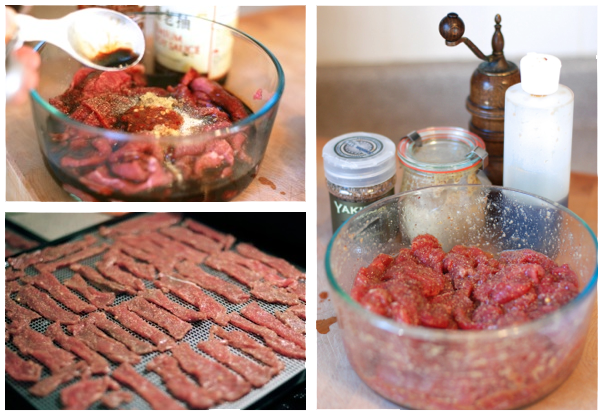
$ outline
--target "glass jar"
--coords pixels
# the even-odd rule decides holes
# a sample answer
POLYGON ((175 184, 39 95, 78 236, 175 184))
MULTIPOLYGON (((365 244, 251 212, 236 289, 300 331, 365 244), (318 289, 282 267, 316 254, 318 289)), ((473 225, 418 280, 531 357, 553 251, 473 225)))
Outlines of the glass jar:
POLYGON ((397 153, 398 158, 401 163, 402 175, 400 192, 427 187, 448 184, 491 184, 485 175, 478 172, 487 165, 487 155, 484 142, 481 138, 467 130, 457 127, 430 127, 413 132, 402 138, 398 146, 397 153))

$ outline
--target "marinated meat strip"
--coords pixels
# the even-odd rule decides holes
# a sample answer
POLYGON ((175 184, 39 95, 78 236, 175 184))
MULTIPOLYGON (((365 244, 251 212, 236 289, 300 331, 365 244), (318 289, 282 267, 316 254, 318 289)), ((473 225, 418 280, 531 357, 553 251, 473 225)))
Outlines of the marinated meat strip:
POLYGON ((272 376, 284 369, 284 365, 271 348, 264 346, 247 334, 237 330, 227 331, 223 328, 219 326, 213 325, 210 330, 210 335, 218 336, 227 341, 230 346, 237 348, 272 368, 272 376))
POLYGON ((184 219, 183 225, 187 227, 194 232, 199 233, 208 237, 212 239, 221 244, 223 250, 229 250, 236 240, 236 238, 232 235, 224 234, 198 222, 194 221, 190 219, 184 219))
POLYGON ((157 349, 152 345, 140 340, 125 330, 120 326, 107 318, 106 314, 97 312, 89 315, 87 320, 95 325, 95 326, 126 346, 135 353, 141 355, 147 354, 155 351, 157 349))
POLYGON ((273 282, 275 285, 282 286, 286 286, 296 281, 291 279, 286 279, 280 276, 276 270, 255 259, 248 258, 232 251, 225 251, 220 253, 220 257, 224 259, 245 267, 254 272, 267 281, 273 282))
POLYGON ((141 317, 160 326, 168 332, 173 337, 177 340, 181 340, 188 332, 192 327, 189 323, 185 322, 169 312, 147 301, 141 297, 136 297, 126 303, 129 310, 136 313, 141 317))
POLYGON ((40 244, 30 240, 14 232, 7 228, 5 228, 5 244, 7 244, 14 248, 18 248, 22 250, 31 249, 40 244))
POLYGON ((241 288, 218 277, 209 274, 196 265, 189 261, 184 261, 176 264, 176 268, 180 276, 184 277, 187 281, 193 282, 203 288, 216 293, 224 297, 235 304, 243 303, 249 300, 250 296, 249 294, 244 292, 241 288))
POLYGON ((49 296, 45 293, 29 285, 22 288, 18 293, 16 299, 20 303, 26 305, 30 308, 38 313, 42 316, 51 321, 57 321, 66 324, 74 324, 81 320, 79 316, 69 311, 63 309, 49 296))
POLYGON ((262 337, 268 346, 278 353, 288 357, 300 359, 305 359, 305 350, 288 340, 281 338, 273 331, 265 327, 256 324, 234 313, 230 313, 230 323, 235 326, 243 330, 257 335, 262 337))
POLYGON ((175 346, 174 340, 166 334, 151 325, 134 313, 128 310, 126 303, 122 303, 117 306, 107 309, 107 312, 111 313, 121 324, 134 332, 147 339, 157 346, 157 349, 162 352, 170 349, 175 346))
POLYGON ((9 331, 13 336, 12 342, 19 350, 24 355, 28 355, 34 357, 45 366, 49 368, 52 373, 57 373, 60 369, 73 363, 75 356, 72 354, 55 346, 51 339, 36 331, 24 326, 16 327, 10 326, 9 331))
POLYGON ((36 319, 43 318, 39 314, 33 311, 23 307, 19 305, 7 295, 5 295, 5 317, 8 317, 12 322, 12 326, 16 327, 22 325, 29 326, 31 321, 36 319))
POLYGON ((88 266, 79 264, 71 264, 70 269, 78 273, 84 278, 89 281, 94 285, 100 288, 106 289, 112 291, 116 293, 120 293, 124 292, 130 294, 135 295, 136 291, 129 287, 124 286, 124 285, 110 280, 102 276, 99 272, 92 268, 88 266))
POLYGON ((306 316, 305 311, 306 309, 305 304, 299 304, 301 305, 294 306, 287 309, 287 311, 292 313, 298 317, 304 320, 306 320, 306 316))
POLYGON ((221 251, 221 245, 213 240, 203 235, 195 233, 186 228, 180 227, 172 227, 168 228, 164 228, 160 230, 161 233, 175 240, 191 246, 197 250, 211 254, 216 253, 221 251))
POLYGON ((108 237, 112 237, 123 234, 134 234, 159 229, 163 227, 168 227, 179 223, 182 215, 174 213, 155 213, 150 215, 146 215, 127 220, 118 224, 108 227, 101 226, 99 231, 102 236, 108 237))
POLYGON ((237 251, 242 255, 246 257, 258 260, 280 272, 285 278, 291 278, 296 280, 301 279, 305 279, 305 274, 298 270, 292 265, 283 259, 271 256, 264 253, 252 245, 244 243, 241 243, 236 246, 237 251))
POLYGON ((83 301, 62 284, 59 281, 53 274, 47 273, 42 273, 35 276, 27 276, 22 278, 23 281, 45 290, 57 301, 76 313, 87 313, 96 311, 96 307, 83 301))
POLYGON ((132 352, 124 345, 108 336, 90 322, 85 321, 76 325, 67 326, 67 329, 76 337, 82 340, 88 347, 104 356, 115 363, 128 363, 137 364, 141 360, 140 356, 132 352))
POLYGON ((287 287, 287 290, 294 294, 301 300, 304 302, 306 301, 306 285, 307 284, 296 281, 295 283, 287 287))
POLYGON ((131 365, 124 363, 117 368, 112 374, 113 378, 132 389, 139 395, 148 402, 153 409, 160 410, 184 410, 185 408, 166 394, 161 390, 155 386, 148 380, 137 372, 131 365))
POLYGON ((195 353, 188 343, 182 343, 172 349, 172 354, 184 371, 195 378, 199 384, 208 391, 216 402, 225 401, 234 402, 251 391, 251 385, 240 376, 230 371, 220 364, 208 359, 197 353, 195 353))
POLYGON ((9 296, 14 293, 19 291, 22 287, 22 285, 17 281, 12 281, 8 282, 5 282, 5 295, 9 295, 9 296))
POLYGON ((190 322, 198 321, 206 319, 206 317, 203 313, 184 307, 168 298, 163 292, 157 289, 148 289, 141 293, 143 298, 157 305, 166 309, 179 318, 185 321, 190 322))
POLYGON ((89 370, 85 362, 79 361, 62 368, 57 372, 43 379, 31 387, 28 391, 32 394, 39 397, 44 397, 55 391, 60 385, 67 383, 76 378, 82 376, 87 373, 89 374, 88 370, 89 370))
POLYGON ((121 237, 114 246, 122 251, 126 254, 132 257, 146 262, 152 265, 160 272, 170 273, 178 259, 174 258, 166 258, 160 248, 144 238, 127 238, 121 237))
POLYGON ((91 379, 84 379, 61 390, 60 395, 63 409, 70 410, 84 410, 89 408, 94 403, 102 398, 108 388, 110 378, 106 377, 91 379))
POLYGON ((114 247, 112 247, 105 255, 103 259, 113 261, 118 266, 130 272, 137 277, 143 279, 153 281, 156 277, 156 271, 153 265, 146 263, 137 262, 131 257, 125 254, 124 254, 114 247))
POLYGON ((28 361, 23 359, 16 353, 5 346, 5 370, 15 381, 34 382, 39 381, 43 367, 32 361, 28 361))
POLYGON ((26 275, 23 271, 15 270, 11 268, 5 268, 5 281, 13 281, 18 279, 26 275))
POLYGON ((301 335, 275 318, 273 315, 264 310, 256 303, 252 302, 243 308, 240 313, 245 317, 259 325, 266 327, 270 329, 283 338, 291 341, 305 350, 305 337, 301 335))
POLYGON ((101 398, 101 403, 106 407, 112 409, 116 409, 124 403, 130 403, 133 399, 133 395, 125 391, 114 391, 106 394, 101 398))
POLYGON ((195 306, 208 318, 221 325, 226 325, 228 321, 226 308, 209 296, 200 288, 192 283, 166 276, 160 274, 159 279, 154 282, 155 286, 165 292, 169 292, 181 299, 195 306))
POLYGON ((252 283, 251 294, 257 298, 270 303, 278 303, 288 305, 290 306, 300 304, 296 294, 289 291, 283 288, 274 286, 273 284, 267 281, 258 281, 252 283))
POLYGON ((238 281, 247 286, 251 287, 253 283, 261 280, 261 276, 255 272, 238 264, 232 262, 221 254, 209 256, 205 261, 205 265, 222 272, 234 278, 238 281))
POLYGON ((180 260, 188 260, 194 263, 199 264, 203 262, 208 255, 208 254, 194 249, 178 241, 171 239, 164 235, 155 232, 151 232, 143 235, 146 237, 162 249, 164 250, 164 253, 180 260))
POLYGON ((187 403, 190 408, 195 409, 207 409, 214 405, 214 401, 208 391, 200 387, 188 378, 184 372, 180 368, 176 359, 170 356, 164 355, 159 355, 146 365, 146 370, 156 372, 161 378, 172 395, 178 399, 187 403))
POLYGON ((7 261, 16 269, 23 270, 32 265, 42 262, 48 262, 56 260, 68 254, 72 254, 76 252, 80 251, 93 244, 98 240, 91 235, 87 235, 81 240, 45 248, 37 251, 21 255, 15 258, 11 258, 7 261))
POLYGON ((100 309, 104 309, 112 304, 115 299, 115 294, 110 292, 101 292, 88 285, 82 277, 78 274, 74 274, 70 279, 66 280, 63 284, 67 287, 72 289, 79 293, 91 303, 100 309))
POLYGON ((64 333, 59 323, 52 323, 46 330, 45 334, 64 349, 73 353, 85 361, 88 365, 92 374, 105 374, 109 373, 110 368, 107 360, 99 354, 89 348, 82 340, 64 333))
POLYGON ((108 249, 108 245, 102 243, 102 245, 86 248, 80 251, 64 257, 54 262, 39 264, 36 265, 36 268, 41 272, 53 272, 60 268, 75 264, 84 259, 90 258, 103 252, 108 249))
POLYGON ((135 291, 140 291, 145 289, 145 286, 143 282, 128 272, 121 270, 113 261, 105 259, 96 263, 96 267, 100 273, 108 279, 112 280, 125 286, 130 288, 135 291))
POLYGON ((266 384, 272 378, 272 371, 270 367, 260 365, 247 358, 237 355, 231 352, 226 341, 213 338, 197 344, 198 348, 212 357, 241 375, 254 387, 260 387, 266 384))
POLYGON ((302 334, 306 334, 305 322, 292 312, 288 309, 283 312, 277 311, 275 313, 276 318, 277 318, 285 324, 297 332, 302 334))

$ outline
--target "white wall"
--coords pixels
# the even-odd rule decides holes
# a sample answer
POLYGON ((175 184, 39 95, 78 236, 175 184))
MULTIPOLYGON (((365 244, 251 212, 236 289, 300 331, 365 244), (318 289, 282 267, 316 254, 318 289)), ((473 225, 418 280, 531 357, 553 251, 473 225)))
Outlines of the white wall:
POLYGON ((563 58, 595 58, 597 47, 597 10, 595 6, 551 7, 430 6, 426 7, 409 6, 403 7, 318 7, 317 42, 317 65, 354 64, 373 64, 399 62, 436 61, 465 61, 477 59, 464 44, 448 48, 438 31, 439 23, 449 12, 456 12, 463 20, 466 28, 464 36, 469 38, 486 56, 492 53, 491 38, 494 32, 494 17, 498 12, 502 16, 502 31, 505 41, 504 54, 516 63, 528 52, 548 53, 563 58))

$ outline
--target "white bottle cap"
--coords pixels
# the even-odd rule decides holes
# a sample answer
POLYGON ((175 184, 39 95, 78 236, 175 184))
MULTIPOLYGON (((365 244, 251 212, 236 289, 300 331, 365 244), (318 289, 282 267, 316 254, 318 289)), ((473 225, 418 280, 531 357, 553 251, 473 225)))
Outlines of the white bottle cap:
POLYGON ((521 85, 523 90, 528 93, 534 95, 549 95, 554 93, 558 90, 561 62, 557 57, 550 55, 534 53, 529 53, 521 59, 520 64, 521 85))

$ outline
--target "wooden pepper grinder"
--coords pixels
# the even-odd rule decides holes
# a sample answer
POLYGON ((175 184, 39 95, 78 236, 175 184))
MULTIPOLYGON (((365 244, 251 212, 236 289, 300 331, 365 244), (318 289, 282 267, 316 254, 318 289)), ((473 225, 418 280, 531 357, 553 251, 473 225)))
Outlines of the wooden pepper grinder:
POLYGON ((476 56, 483 61, 474 72, 471 78, 470 94, 466 101, 466 107, 472 116, 469 125, 469 130, 482 138, 485 142, 487 151, 489 155, 489 163, 485 172, 494 185, 502 185, 503 177, 504 125, 505 93, 510 86, 520 82, 520 73, 517 65, 506 60, 503 53, 504 41, 501 31, 501 17, 498 13, 495 17, 495 32, 492 38, 493 53, 486 57, 468 38, 462 37, 465 29, 464 23, 456 13, 450 13, 440 21, 439 29, 440 33, 448 46, 455 46, 464 42, 476 56))

